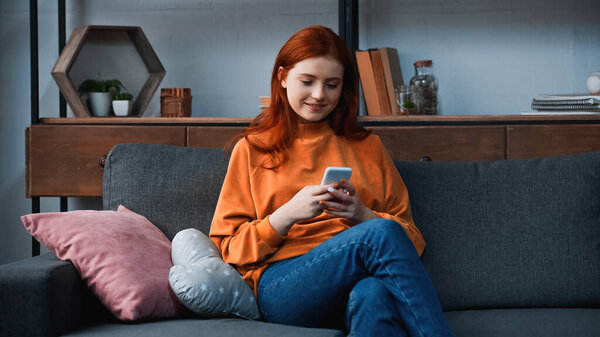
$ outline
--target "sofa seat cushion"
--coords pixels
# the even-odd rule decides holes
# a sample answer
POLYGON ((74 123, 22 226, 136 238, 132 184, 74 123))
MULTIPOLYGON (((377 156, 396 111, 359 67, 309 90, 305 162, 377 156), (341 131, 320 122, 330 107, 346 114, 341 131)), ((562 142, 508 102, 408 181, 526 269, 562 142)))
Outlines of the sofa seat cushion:
POLYGON ((122 337, 139 336, 150 337, 154 336, 159 337, 167 336, 172 337, 188 336, 201 337, 278 337, 282 336, 291 337, 343 337, 344 335, 341 331, 325 329, 306 328, 231 318, 224 318, 220 319, 184 319, 134 324, 106 324, 90 326, 72 332, 64 336, 99 336, 122 337))
POLYGON ((445 316, 447 320, 457 337, 503 337, 507 336, 516 337, 562 337, 567 336, 590 337, 600 336, 600 308, 542 308, 540 309, 500 309, 457 311, 446 312, 445 316))

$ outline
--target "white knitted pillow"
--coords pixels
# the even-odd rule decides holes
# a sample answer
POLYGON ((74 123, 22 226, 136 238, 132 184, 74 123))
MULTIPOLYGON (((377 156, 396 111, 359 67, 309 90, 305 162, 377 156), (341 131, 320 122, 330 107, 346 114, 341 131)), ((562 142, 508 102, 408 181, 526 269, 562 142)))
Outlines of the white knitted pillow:
POLYGON ((181 302, 190 310, 200 315, 210 317, 224 317, 232 315, 247 319, 260 319, 260 313, 252 290, 244 281, 240 274, 232 267, 223 261, 218 249, 208 237, 198 230, 190 228, 177 233, 172 242, 172 261, 174 265, 170 270, 169 281, 172 289, 181 302))

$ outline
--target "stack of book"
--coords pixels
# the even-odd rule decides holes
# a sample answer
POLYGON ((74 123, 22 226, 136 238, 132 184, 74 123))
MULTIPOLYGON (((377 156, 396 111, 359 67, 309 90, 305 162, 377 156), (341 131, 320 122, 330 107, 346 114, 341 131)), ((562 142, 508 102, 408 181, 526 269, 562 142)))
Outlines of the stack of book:
POLYGON ((403 84, 403 79, 397 50, 394 48, 380 48, 355 52, 357 65, 368 115, 371 116, 390 116, 402 114, 396 100, 395 88, 403 84))
POLYGON ((565 95, 538 95, 534 97, 531 106, 533 110, 541 111, 550 113, 555 112, 600 112, 600 96, 596 95, 578 95, 569 94, 565 95))

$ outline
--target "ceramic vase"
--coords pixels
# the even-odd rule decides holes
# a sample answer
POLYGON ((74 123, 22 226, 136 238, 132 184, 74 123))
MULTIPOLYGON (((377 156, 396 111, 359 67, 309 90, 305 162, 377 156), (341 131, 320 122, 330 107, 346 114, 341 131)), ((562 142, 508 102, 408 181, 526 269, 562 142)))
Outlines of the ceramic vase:
POLYGON ((131 101, 129 100, 113 100, 112 103, 114 114, 117 116, 125 116, 129 115, 131 108, 131 101))
POLYGON ((591 95, 600 95, 600 72, 593 72, 588 76, 587 81, 587 87, 591 95))
POLYGON ((88 98, 91 111, 93 116, 102 117, 109 116, 111 110, 111 106, 112 96, 109 92, 90 92, 88 98))

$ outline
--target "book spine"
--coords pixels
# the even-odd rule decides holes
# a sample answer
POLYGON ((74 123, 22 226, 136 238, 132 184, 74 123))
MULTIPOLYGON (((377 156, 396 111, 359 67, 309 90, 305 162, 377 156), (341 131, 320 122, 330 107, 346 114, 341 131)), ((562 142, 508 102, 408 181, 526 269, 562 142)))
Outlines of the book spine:
MULTIPOLYGON (((395 90, 396 86, 403 83, 397 84, 395 83, 392 65, 395 62, 399 62, 399 60, 393 60, 394 55, 391 50, 393 48, 380 48, 379 50, 382 62, 385 79, 386 88, 388 93, 388 98, 390 102, 391 111, 392 115, 400 115, 399 106, 397 103, 395 90)), ((397 52, 396 54, 395 54, 397 59, 397 52)))
POLYGON ((388 93, 386 83, 382 60, 380 51, 375 49, 369 51, 371 59, 375 81, 377 97, 381 108, 381 115, 386 116, 392 115, 391 107, 388 93))
POLYGON ((373 116, 381 116, 381 108, 378 100, 375 79, 369 51, 356 51, 355 53, 358 70, 363 92, 368 115, 373 116))
POLYGON ((593 98, 571 99, 558 99, 554 100, 538 99, 534 98, 533 103, 547 104, 550 105, 571 104, 600 104, 600 100, 593 98))
POLYGON ((534 110, 579 110, 583 111, 590 110, 596 110, 600 109, 600 104, 555 104, 549 105, 532 103, 531 107, 533 111, 534 110))

